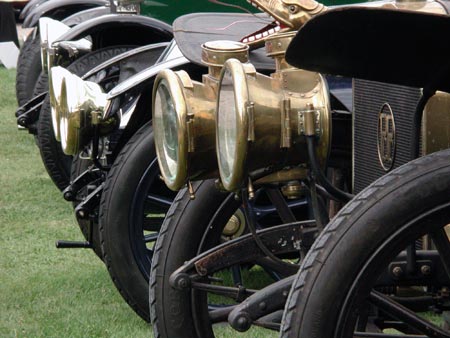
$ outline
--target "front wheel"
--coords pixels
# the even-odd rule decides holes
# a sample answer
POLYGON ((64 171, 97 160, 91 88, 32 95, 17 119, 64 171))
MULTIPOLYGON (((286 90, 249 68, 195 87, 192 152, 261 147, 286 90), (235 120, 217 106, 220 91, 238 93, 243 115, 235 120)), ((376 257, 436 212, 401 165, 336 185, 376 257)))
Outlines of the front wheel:
POLYGON ((100 235, 104 260, 113 281, 118 290, 133 310, 145 320, 149 322, 148 295, 148 283, 154 244, 156 240, 164 216, 172 201, 174 193, 168 190, 160 178, 151 124, 149 121, 137 131, 124 147, 116 159, 106 179, 100 205, 99 222, 100 235))
POLYGON ((286 306, 281 337, 330 338, 367 337, 450 337, 446 317, 450 302, 448 290, 450 286, 450 245, 447 226, 450 222, 450 151, 446 150, 413 161, 384 176, 370 185, 341 210, 320 235, 306 257, 293 286, 286 306))
MULTIPOLYGON (((245 297, 240 297, 239 292, 243 290, 258 290, 269 285, 291 273, 282 270, 286 263, 294 273, 297 267, 298 254, 297 249, 289 259, 289 263, 284 262, 269 266, 263 253, 263 259, 251 259, 245 254, 231 250, 225 253, 219 249, 228 244, 245 237, 249 224, 241 201, 236 200, 235 195, 217 190, 213 180, 193 183, 195 199, 192 199, 187 188, 180 191, 166 216, 157 241, 151 270, 150 289, 150 306, 154 335, 161 338, 209 338, 222 336, 227 328, 224 324, 232 310, 243 301, 245 297), (190 260, 208 252, 222 253, 210 261, 216 265, 199 278, 193 277, 195 268, 188 268, 189 279, 197 281, 184 289, 175 289, 171 283, 171 279, 175 270, 191 266, 190 260)), ((256 229, 267 230, 282 223, 280 211, 268 201, 268 196, 279 188, 267 187, 257 190, 255 199, 252 203, 255 217, 256 229)), ((265 329, 277 330, 280 319, 275 312, 271 320, 254 322, 249 332, 250 336, 266 337, 275 333, 265 329)), ((290 208, 296 218, 304 216, 306 202, 302 200, 288 201, 284 200, 285 206, 290 208)))

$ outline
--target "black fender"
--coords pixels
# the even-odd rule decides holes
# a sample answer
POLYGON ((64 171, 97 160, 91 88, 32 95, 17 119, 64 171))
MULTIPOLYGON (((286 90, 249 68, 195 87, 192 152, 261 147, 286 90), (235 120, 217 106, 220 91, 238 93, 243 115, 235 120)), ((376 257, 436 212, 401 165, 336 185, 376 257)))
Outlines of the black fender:
POLYGON ((63 20, 62 22, 68 26, 71 27, 75 26, 81 23, 92 19, 98 17, 112 13, 111 12, 111 8, 107 6, 99 6, 101 7, 96 7, 88 9, 75 13, 68 17, 63 20))
POLYGON ((302 27, 289 46, 286 53, 286 61, 295 67, 323 73, 421 88, 432 87, 437 90, 450 91, 450 83, 448 79, 450 75, 450 44, 444 43, 450 34, 450 16, 408 11, 360 7, 362 8, 341 8, 328 11, 313 18, 302 27))
POLYGON ((109 5, 109 1, 105 0, 53 0, 44 2, 39 5, 34 7, 25 18, 22 26, 25 28, 30 28, 35 27, 38 23, 39 19, 44 16, 60 21, 73 14, 80 11, 87 9, 101 6, 105 6, 109 5))
POLYGON ((172 39, 173 35, 171 26, 161 21, 144 16, 139 15, 121 14, 109 14, 86 21, 77 25, 59 37, 57 41, 73 41, 78 40, 87 36, 91 37, 93 50, 114 45, 134 45, 138 46, 168 41, 172 39))

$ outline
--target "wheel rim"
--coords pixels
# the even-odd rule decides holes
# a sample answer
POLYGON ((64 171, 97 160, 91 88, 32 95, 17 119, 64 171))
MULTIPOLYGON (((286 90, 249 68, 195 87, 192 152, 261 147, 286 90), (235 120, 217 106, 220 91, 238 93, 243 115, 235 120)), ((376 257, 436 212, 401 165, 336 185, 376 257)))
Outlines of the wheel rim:
MULTIPOLYGON (((210 310, 216 310, 225 309, 231 303, 222 303, 216 304, 222 300, 203 291, 191 289, 191 302, 192 314, 198 337, 214 337, 215 333, 211 321, 210 310), (212 301, 216 302, 214 306, 212 301)), ((225 200, 209 222, 206 228, 207 229, 202 238, 197 253, 197 255, 213 247, 217 243, 219 243, 223 234, 223 230, 229 220, 240 206, 240 202, 237 202, 231 193, 225 200)), ((263 203, 254 209, 259 220, 269 222, 269 227, 274 220, 271 214, 277 211, 275 208, 263 203)), ((249 271, 244 268, 236 267, 241 271, 232 271, 232 281, 237 278, 242 278, 242 274, 259 273, 264 274, 265 281, 272 280, 277 280, 279 277, 275 274, 271 274, 265 271, 259 271, 256 265, 249 271)), ((290 204, 295 208, 303 206, 306 202, 303 201, 290 204)), ((257 226, 262 229, 264 224, 258 223, 257 226)))
MULTIPOLYGON (((368 304, 389 318, 395 317, 397 321, 404 322, 402 326, 393 322, 389 325, 396 325, 394 329, 403 333, 400 337, 422 337, 426 336, 435 337, 450 337, 450 331, 446 331, 436 327, 428 318, 422 323, 423 318, 416 314, 406 315, 399 304, 402 303, 402 297, 395 298, 376 289, 375 281, 379 280, 381 274, 389 263, 395 259, 399 253, 416 240, 425 235, 430 235, 435 243, 439 241, 437 252, 447 272, 447 277, 450 278, 450 244, 449 239, 445 232, 444 227, 450 223, 450 202, 418 216, 406 223, 397 231, 383 242, 365 261, 364 265, 359 271, 353 283, 348 290, 344 304, 337 320, 336 337, 351 337, 355 336, 374 337, 392 337, 394 333, 387 329, 385 322, 378 321, 376 327, 369 325, 369 313, 364 313, 360 310, 368 304), (396 313, 394 307, 398 307, 401 313, 396 313), (405 327, 402 332, 397 329, 405 327), (377 328, 381 332, 376 332, 377 328)), ((427 289, 430 285, 416 285, 427 289)), ((401 290, 396 288, 395 292, 401 290)))
POLYGON ((132 200, 132 204, 130 210, 129 220, 130 242, 136 264, 144 277, 149 281, 151 262, 153 255, 153 246, 155 243, 165 215, 171 204, 174 196, 174 192, 170 191, 159 178, 159 169, 156 158, 154 159, 141 177, 132 200))

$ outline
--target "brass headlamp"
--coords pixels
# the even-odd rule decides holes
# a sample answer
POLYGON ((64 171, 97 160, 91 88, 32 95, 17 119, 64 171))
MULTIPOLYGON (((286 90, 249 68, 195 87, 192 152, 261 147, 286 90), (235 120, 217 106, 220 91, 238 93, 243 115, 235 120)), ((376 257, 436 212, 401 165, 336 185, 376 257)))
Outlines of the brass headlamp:
POLYGON ((251 65, 232 59, 225 62, 220 79, 216 116, 216 148, 221 182, 225 189, 235 192, 245 184, 246 173, 259 169, 272 166, 297 166, 293 170, 304 173, 298 170, 298 165, 308 163, 305 135, 314 135, 317 139, 317 154, 320 162, 324 164, 328 155, 331 136, 331 111, 327 84, 320 74, 291 67, 284 59, 285 51, 295 33, 281 33, 266 40, 266 53, 276 59, 276 72, 269 76, 257 73, 251 65))
POLYGON ((165 70, 159 73, 155 81, 153 93, 153 121, 157 154, 162 176, 167 186, 173 190, 179 190, 191 179, 204 179, 218 175, 215 151, 215 113, 219 78, 222 66, 228 58, 235 58, 243 62, 248 62, 248 46, 242 43, 227 41, 215 41, 206 43, 202 47, 202 60, 208 67, 208 74, 203 75, 202 82, 193 81, 185 71, 177 71, 165 70))
POLYGON ((61 99, 61 88, 63 80, 66 76, 70 76, 70 72, 64 68, 59 66, 57 67, 53 67, 50 71, 50 76, 48 77, 49 83, 49 96, 51 111, 53 129, 56 140, 60 142, 61 141, 60 130, 60 121, 61 111, 60 107, 61 99))
MULTIPOLYGON (((80 151, 92 138, 94 125, 101 127, 108 126, 108 122, 101 119, 109 101, 106 99, 106 95, 98 84, 88 81, 84 81, 77 76, 69 72, 65 73, 60 76, 60 97, 55 99, 55 128, 59 127, 59 132, 61 144, 64 153, 68 155, 74 155, 80 151)), ((52 88, 59 88, 54 83, 52 88)))

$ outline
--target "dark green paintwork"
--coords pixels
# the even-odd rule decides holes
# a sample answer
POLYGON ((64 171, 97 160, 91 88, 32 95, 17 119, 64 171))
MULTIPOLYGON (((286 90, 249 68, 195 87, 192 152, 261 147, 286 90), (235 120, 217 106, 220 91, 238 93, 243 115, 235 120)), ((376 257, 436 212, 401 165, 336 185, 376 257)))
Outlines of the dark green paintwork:
MULTIPOLYGON (((190 13, 203 12, 238 12, 243 14, 244 10, 239 8, 222 5, 215 3, 209 0, 145 0, 141 6, 141 14, 148 16, 170 23, 179 16, 190 13)), ((217 0, 217 1, 239 6, 244 8, 248 11, 254 12, 258 11, 245 0, 217 0)), ((338 5, 357 1, 357 0, 327 0, 322 2, 326 5, 338 5)), ((358 3, 363 1, 358 0, 358 3)))
MULTIPOLYGON (((145 0, 141 6, 141 14, 145 15, 170 23, 179 16, 190 13, 201 12, 245 12, 241 9, 217 4, 207 0, 145 0)), ((254 7, 249 4, 244 0, 218 0, 220 1, 240 6, 252 12, 256 11, 254 7)))

